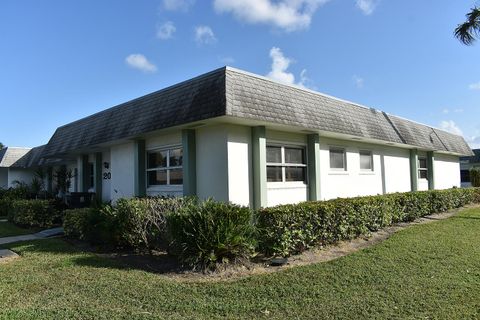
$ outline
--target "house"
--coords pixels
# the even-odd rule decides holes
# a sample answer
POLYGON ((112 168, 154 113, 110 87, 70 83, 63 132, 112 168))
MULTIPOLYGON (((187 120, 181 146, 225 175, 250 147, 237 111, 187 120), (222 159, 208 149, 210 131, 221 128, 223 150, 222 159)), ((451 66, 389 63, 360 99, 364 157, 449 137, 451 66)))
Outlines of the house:
POLYGON ((298 87, 281 84, 260 76, 228 67, 224 67, 100 112, 58 128, 42 151, 42 160, 56 159, 73 172, 76 178, 72 185, 72 191, 94 191, 103 201, 113 201, 122 197, 163 195, 168 196, 193 195, 250 206, 255 208, 304 201, 454 187, 460 187, 459 157, 472 155, 472 151, 462 137, 370 108, 298 87))
POLYGON ((0 189, 6 189, 12 187, 14 187, 16 182, 21 182, 30 183, 34 175, 35 169, 39 167, 42 163, 40 160, 40 156, 44 147, 42 146, 34 148, 10 147, 6 147, 0 150, 0 189))
POLYGON ((480 149, 475 149, 471 151, 473 151, 474 155, 470 156, 460 157, 461 182, 461 186, 464 187, 471 187, 470 172, 471 169, 476 168, 480 169, 480 149))

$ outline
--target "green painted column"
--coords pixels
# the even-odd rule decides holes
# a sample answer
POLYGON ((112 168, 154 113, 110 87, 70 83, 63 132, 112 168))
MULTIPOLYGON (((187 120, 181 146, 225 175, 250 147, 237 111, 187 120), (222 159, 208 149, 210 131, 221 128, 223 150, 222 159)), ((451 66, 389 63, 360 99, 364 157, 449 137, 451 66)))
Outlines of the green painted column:
POLYGON ((196 165, 196 136, 195 130, 191 129, 182 130, 182 135, 183 163, 182 162, 183 170, 183 196, 194 196, 197 194, 196 189, 197 182, 196 165))
POLYGON ((95 155, 94 175, 95 191, 97 200, 101 202, 102 200, 103 183, 102 174, 103 163, 102 162, 102 153, 98 151, 95 155))
POLYGON ((411 151, 410 149, 410 166, 411 186, 411 191, 417 191, 418 189, 418 152, 416 149, 412 149, 411 151))
POLYGON ((307 136, 307 151, 308 157, 307 161, 308 167, 308 173, 309 201, 316 201, 321 199, 320 180, 320 142, 319 134, 311 134, 307 136))
POLYGON ((266 130, 264 126, 252 127, 252 162, 253 184, 253 206, 255 210, 262 207, 266 207, 267 203, 267 179, 266 156, 266 130))
POLYGON ((429 190, 433 190, 435 189, 434 176, 434 153, 433 151, 431 152, 427 152, 427 172, 428 184, 428 188, 429 190))
POLYGON ((48 167, 47 170, 47 191, 50 195, 53 191, 53 169, 52 167, 48 167))
POLYGON ((146 155, 145 140, 141 139, 135 140, 134 163, 134 192, 136 197, 142 197, 146 196, 146 155))
POLYGON ((89 156, 87 155, 82 155, 81 158, 81 192, 88 192, 89 186, 89 156))

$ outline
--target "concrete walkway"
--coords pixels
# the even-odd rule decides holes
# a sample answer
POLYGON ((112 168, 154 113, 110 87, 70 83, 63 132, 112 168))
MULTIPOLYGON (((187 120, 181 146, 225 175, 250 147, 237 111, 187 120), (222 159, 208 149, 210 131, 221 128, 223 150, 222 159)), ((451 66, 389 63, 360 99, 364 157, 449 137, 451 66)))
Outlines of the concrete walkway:
POLYGON ((63 235, 63 228, 59 227, 60 228, 55 228, 44 230, 40 232, 33 234, 16 236, 6 237, 0 238, 0 245, 16 242, 22 241, 26 241, 42 239, 63 235))

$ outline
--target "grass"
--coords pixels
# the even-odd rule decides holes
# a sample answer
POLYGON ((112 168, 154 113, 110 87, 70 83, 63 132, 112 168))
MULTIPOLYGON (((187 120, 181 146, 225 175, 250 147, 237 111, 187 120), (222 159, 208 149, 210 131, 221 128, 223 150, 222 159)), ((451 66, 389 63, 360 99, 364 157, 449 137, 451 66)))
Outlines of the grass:
POLYGON ((38 230, 36 230, 21 228, 9 222, 0 222, 0 237, 6 237, 22 235, 34 233, 38 230))
POLYGON ((220 318, 243 319, 390 319, 394 318, 421 319, 480 319, 480 209, 466 209, 450 219, 427 224, 413 226, 399 232, 380 244, 330 262, 295 268, 271 274, 246 277, 240 280, 196 283, 181 282, 164 276, 133 269, 123 269, 113 261, 78 251, 62 240, 54 239, 8 245, 11 249, 19 253, 23 258, 0 266, 0 318, 25 319, 47 318, 54 319, 112 319, 116 318, 135 319, 211 319, 220 318))

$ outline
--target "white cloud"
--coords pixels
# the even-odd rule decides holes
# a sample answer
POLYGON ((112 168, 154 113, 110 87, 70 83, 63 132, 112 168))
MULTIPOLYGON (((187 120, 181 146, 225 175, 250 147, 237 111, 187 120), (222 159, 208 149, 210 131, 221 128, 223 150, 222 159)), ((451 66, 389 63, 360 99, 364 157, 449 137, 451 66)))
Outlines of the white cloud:
POLYGON ((166 40, 172 38, 176 30, 176 28, 173 22, 169 21, 168 21, 163 24, 157 27, 157 36, 159 39, 166 40))
POLYGON ((289 66, 293 61, 289 58, 284 56, 284 55, 280 48, 272 47, 270 51, 270 56, 272 60, 271 71, 267 75, 267 77, 284 84, 292 85, 296 85, 300 87, 306 88, 308 84, 312 81, 306 76, 307 70, 305 69, 302 70, 300 76, 300 81, 295 83, 295 78, 294 74, 288 71, 289 66))
POLYGON ((472 90, 480 90, 480 82, 476 82, 478 83, 473 83, 469 85, 469 89, 472 90))
POLYGON ((195 27, 195 39, 197 43, 202 44, 212 44, 216 42, 217 40, 213 31, 209 26, 199 26, 195 27))
POLYGON ((449 114, 450 112, 457 113, 463 113, 464 111, 465 110, 461 108, 457 108, 450 110, 452 109, 444 108, 442 111, 443 114, 449 114))
POLYGON ((364 84, 364 82, 365 82, 363 78, 356 75, 355 74, 352 78, 353 81, 356 87, 360 89, 363 88, 364 84))
POLYGON ((262 23, 271 25, 289 31, 293 31, 308 28, 311 23, 312 17, 318 8, 330 0, 241 0, 240 0, 214 0, 214 8, 218 13, 222 13, 226 12, 231 13, 239 20, 243 22, 254 24, 262 23))
POLYGON ((469 145, 472 149, 480 149, 480 136, 473 136, 471 137, 467 137, 466 140, 469 145))
POLYGON ((356 0, 356 6, 366 15, 371 15, 374 11, 378 3, 378 0, 356 0))
POLYGON ((189 8, 194 5, 195 1, 196 0, 163 0, 163 6, 166 10, 173 11, 188 11, 189 8))
POLYGON ((148 61, 148 60, 144 55, 140 54, 132 54, 128 56, 127 56, 125 60, 126 63, 131 67, 140 70, 144 72, 155 72, 157 71, 157 67, 155 65, 148 61))
POLYGON ((235 63, 235 59, 233 57, 227 56, 228 57, 223 57, 219 60, 225 65, 230 65, 234 63, 235 63))
POLYGON ((440 122, 440 129, 450 132, 457 135, 463 136, 463 132, 462 131, 457 125, 454 121, 450 120, 445 120, 440 122))

